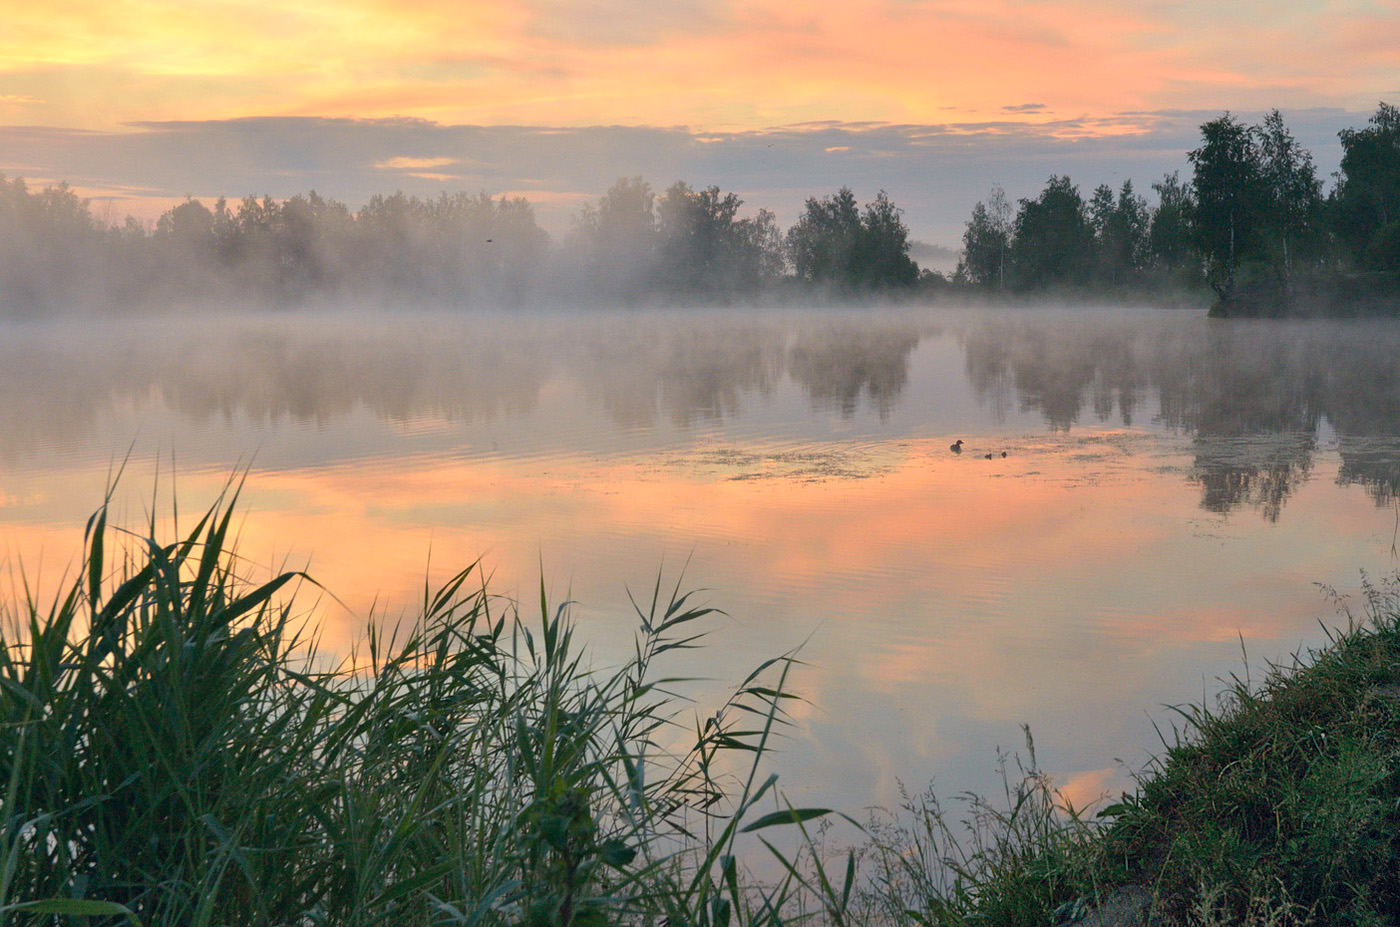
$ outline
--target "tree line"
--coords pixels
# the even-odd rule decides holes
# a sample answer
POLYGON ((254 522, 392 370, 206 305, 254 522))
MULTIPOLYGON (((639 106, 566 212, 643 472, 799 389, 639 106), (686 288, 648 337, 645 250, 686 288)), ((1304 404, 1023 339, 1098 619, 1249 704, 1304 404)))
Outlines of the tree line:
POLYGON ((679 181, 659 194, 641 177, 619 179, 597 202, 582 208, 559 243, 538 225, 531 203, 518 197, 442 193, 434 200, 398 194, 373 196, 359 211, 313 192, 280 201, 249 196, 233 204, 221 197, 211 207, 192 197, 166 211, 152 226, 129 217, 122 223, 106 223, 66 183, 34 191, 23 180, 0 177, 0 304, 12 314, 82 306, 168 305, 237 300, 287 304, 345 300, 409 300, 457 304, 519 304, 528 299, 722 301, 750 299, 782 287, 821 288, 847 294, 911 287, 920 277, 901 212, 883 192, 861 208, 850 188, 807 201, 797 222, 784 233, 767 209, 744 215, 742 198, 713 185, 699 190, 679 181))
POLYGON ((1400 110, 1383 102, 1365 127, 1340 132, 1343 160, 1326 195, 1313 158, 1293 137, 1278 109, 1267 114, 1259 125, 1247 125, 1228 112, 1201 126, 1201 146, 1188 153, 1192 175, 1184 182, 1175 171, 1151 186, 1158 199, 1153 206, 1126 180, 1117 191, 1103 184, 1086 200, 1067 176, 1052 176, 1037 198, 1020 200, 1014 211, 999 187, 974 207, 963 237, 964 250, 954 280, 972 289, 1023 292, 1046 290, 1159 291, 1169 287, 1210 288, 1223 312, 1276 313, 1307 303, 1323 310, 1357 305, 1369 299, 1391 301, 1400 290, 1400 110))
POLYGON ((795 224, 783 231, 768 210, 745 213, 738 194, 678 181, 660 193, 641 177, 623 178, 574 216, 570 229, 557 242, 538 225, 531 203, 518 197, 442 193, 437 199, 377 194, 358 210, 313 192, 279 201, 267 196, 206 204, 190 197, 148 225, 135 220, 107 223, 65 183, 34 191, 22 179, 0 176, 0 309, 14 315, 81 306, 167 305, 236 300, 281 304, 354 300, 510 305, 532 301, 727 302, 824 291, 840 295, 940 290, 1022 294, 1053 291, 1091 295, 1215 292, 1220 309, 1230 312, 1286 312, 1296 305, 1339 309, 1372 301, 1391 308, 1400 289, 1400 110, 1383 102, 1365 127, 1341 131, 1342 163, 1326 195, 1312 155, 1295 140, 1277 109, 1251 127, 1227 112, 1201 126, 1201 146, 1189 152, 1190 178, 1172 172, 1151 186, 1153 204, 1128 181, 1116 189, 1100 184, 1086 199, 1068 176, 1052 175, 1038 195, 1011 204, 999 186, 974 207, 964 233, 961 260, 950 281, 916 265, 902 212, 883 191, 862 206, 849 188, 806 200, 795 224))

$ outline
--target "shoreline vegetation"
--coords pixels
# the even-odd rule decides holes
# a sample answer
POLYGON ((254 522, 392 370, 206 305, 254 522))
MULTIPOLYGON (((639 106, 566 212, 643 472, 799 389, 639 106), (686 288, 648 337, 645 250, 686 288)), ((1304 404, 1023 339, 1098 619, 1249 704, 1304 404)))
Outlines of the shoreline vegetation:
POLYGON ((257 583, 231 546, 236 486, 173 543, 107 525, 106 505, 88 521, 80 576, 51 603, 25 588, 4 604, 0 664, 0 832, 0 917, 29 923, 204 924, 845 925, 1370 925, 1396 922, 1400 902, 1400 586, 1365 584, 1363 607, 1322 648, 1270 669, 1261 684, 1233 677, 1215 704, 1177 709, 1160 757, 1138 776, 1136 792, 1094 812, 1070 808, 1036 764, 1028 731, 1024 757, 1005 757, 1005 795, 968 799, 962 819, 945 811, 931 789, 860 825, 833 809, 790 806, 764 767, 787 716, 793 653, 760 662, 715 709, 700 710, 676 694, 686 650, 705 645, 707 608, 658 582, 636 605, 635 652, 620 668, 596 670, 575 637, 567 608, 540 598, 537 616, 489 592, 475 563, 425 594, 416 620, 387 637, 372 620, 360 645, 338 662, 324 656, 293 602, 312 579, 291 571, 257 583), (829 823, 857 825, 852 846, 831 846, 829 823), (758 880, 745 865, 758 854, 777 874, 758 880))
POLYGON ((1116 190, 1102 184, 1085 197, 1068 176, 1051 175, 1039 195, 1012 204, 998 186, 971 211, 956 270, 947 275, 918 266, 902 211, 884 191, 862 206, 847 186, 825 197, 808 197, 795 223, 783 231, 767 209, 745 214, 738 194, 678 181, 660 193, 641 177, 623 178, 574 216, 570 230, 557 241, 539 227, 526 198, 443 192, 437 199, 377 194, 357 210, 313 191, 281 201, 249 195, 233 205, 222 197, 209 206, 191 197, 148 225, 133 218, 111 223, 63 183, 35 191, 20 178, 0 178, 0 316, 33 317, 83 310, 200 309, 227 305, 392 307, 406 302, 453 307, 547 305, 734 305, 887 300, 1012 303, 1035 299, 1098 302, 1113 298, 1207 307, 1213 316, 1297 316, 1400 315, 1400 109, 1382 102, 1365 127, 1341 131, 1342 163, 1326 196, 1311 154, 1297 143, 1276 109, 1252 127, 1227 112, 1201 126, 1201 146, 1187 153, 1192 173, 1184 179, 1174 172, 1151 184, 1153 205, 1127 180, 1116 190))

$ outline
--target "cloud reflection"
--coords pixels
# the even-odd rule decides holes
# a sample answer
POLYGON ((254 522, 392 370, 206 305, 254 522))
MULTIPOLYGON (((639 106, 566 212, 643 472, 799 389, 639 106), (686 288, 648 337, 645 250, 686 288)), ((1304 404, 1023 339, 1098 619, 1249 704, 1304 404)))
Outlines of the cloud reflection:
POLYGON ((1313 632, 1328 608, 1310 590, 1374 561, 1394 484, 1397 395, 1356 385, 1400 383, 1398 335, 1385 325, 1216 325, 1191 314, 1130 312, 939 314, 865 310, 848 313, 536 315, 268 316, 90 327, 10 325, 0 352, 0 519, 13 564, 73 555, 88 511, 104 494, 111 461, 139 430, 141 446, 124 478, 123 518, 138 525, 151 505, 152 445, 177 451, 180 510, 190 513, 219 493, 234 461, 256 451, 240 545, 249 565, 305 566, 331 593, 314 610, 328 648, 346 648, 373 608, 390 625, 420 601, 424 584, 480 557, 496 591, 530 600, 543 569, 552 602, 572 598, 599 663, 627 649, 633 627, 625 592, 680 571, 729 614, 695 673, 719 680, 808 639, 798 683, 811 702, 808 724, 786 749, 814 788, 854 781, 887 801, 896 777, 971 776, 995 743, 1014 745, 1023 720, 1041 737, 1043 761, 1084 797, 1104 784, 1103 763, 1151 744, 1149 714, 1163 701, 1191 698, 1206 678, 1237 668, 1239 634, 1256 657, 1275 658, 1313 632), (947 451, 955 434, 968 442, 963 456, 947 451))

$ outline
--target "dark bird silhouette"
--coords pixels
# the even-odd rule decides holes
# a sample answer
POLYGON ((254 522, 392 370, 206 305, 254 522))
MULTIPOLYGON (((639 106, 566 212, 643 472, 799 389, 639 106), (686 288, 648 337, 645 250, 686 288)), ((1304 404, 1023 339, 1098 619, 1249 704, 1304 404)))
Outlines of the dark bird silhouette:
POLYGON ((950 445, 950 451, 956 454, 962 453, 962 447, 963 443, 962 439, 958 439, 954 444, 950 445))
POLYGON ((984 455, 984 459, 990 460, 993 459, 994 455, 990 452, 984 455))
POLYGON ((1001 457, 1002 458, 1006 458, 1008 455, 1007 451, 1002 451, 1000 455, 1001 457))

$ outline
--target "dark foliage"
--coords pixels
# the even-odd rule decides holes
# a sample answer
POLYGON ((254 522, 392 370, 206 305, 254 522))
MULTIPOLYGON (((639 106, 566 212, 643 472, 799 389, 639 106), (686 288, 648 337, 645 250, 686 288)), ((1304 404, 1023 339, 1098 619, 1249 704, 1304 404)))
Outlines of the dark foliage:
POLYGON ((787 233, 786 241, 789 257, 797 279, 849 290, 909 287, 919 279, 919 267, 909 256, 908 230, 903 223, 901 213, 883 191, 861 211, 850 188, 842 187, 836 194, 821 199, 809 198, 798 221, 787 233))

